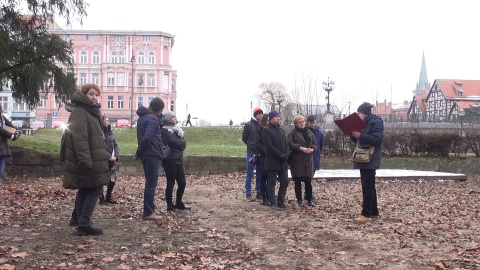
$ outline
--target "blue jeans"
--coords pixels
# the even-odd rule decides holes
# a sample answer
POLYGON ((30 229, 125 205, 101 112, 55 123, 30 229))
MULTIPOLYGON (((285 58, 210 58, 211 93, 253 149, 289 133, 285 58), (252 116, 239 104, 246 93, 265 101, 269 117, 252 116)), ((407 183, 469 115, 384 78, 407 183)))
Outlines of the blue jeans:
POLYGON ((6 157, 0 157, 0 184, 2 183, 3 179, 4 169, 5 165, 6 157))
MULTIPOLYGON (((256 166, 249 163, 249 157, 251 153, 247 151, 246 155, 246 159, 247 173, 245 181, 245 185, 246 195, 252 195, 252 192, 251 187, 254 171, 254 170, 256 166)), ((260 187, 261 185, 261 172, 257 171, 256 174, 256 193, 259 194, 261 193, 260 187)))
POLYGON ((144 218, 151 215, 155 212, 155 193, 158 181, 158 177, 161 159, 156 157, 147 156, 147 157, 142 158, 142 162, 145 176, 144 201, 143 219, 144 218))

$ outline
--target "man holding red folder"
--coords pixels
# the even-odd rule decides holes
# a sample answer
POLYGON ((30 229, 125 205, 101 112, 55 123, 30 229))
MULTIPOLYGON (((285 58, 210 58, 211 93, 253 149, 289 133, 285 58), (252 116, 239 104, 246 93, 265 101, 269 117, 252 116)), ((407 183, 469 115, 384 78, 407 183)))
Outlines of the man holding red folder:
POLYGON ((358 162, 354 161, 354 169, 360 169, 363 199, 362 210, 361 215, 356 218, 354 222, 362 223, 371 222, 380 217, 377 202, 377 196, 375 182, 376 170, 380 168, 381 162, 382 149, 384 134, 384 125, 382 119, 372 113, 372 104, 365 102, 358 107, 357 112, 358 116, 363 120, 366 126, 363 130, 354 130, 350 136, 353 142, 357 143, 362 148, 374 146, 375 148, 370 162, 358 162))

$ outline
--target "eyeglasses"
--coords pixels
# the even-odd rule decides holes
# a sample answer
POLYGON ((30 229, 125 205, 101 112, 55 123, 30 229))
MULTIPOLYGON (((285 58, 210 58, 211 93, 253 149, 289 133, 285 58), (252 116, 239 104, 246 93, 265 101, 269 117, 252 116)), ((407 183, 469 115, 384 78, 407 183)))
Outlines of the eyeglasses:
POLYGON ((295 122, 298 124, 305 123, 305 121, 303 120, 301 121, 295 122))

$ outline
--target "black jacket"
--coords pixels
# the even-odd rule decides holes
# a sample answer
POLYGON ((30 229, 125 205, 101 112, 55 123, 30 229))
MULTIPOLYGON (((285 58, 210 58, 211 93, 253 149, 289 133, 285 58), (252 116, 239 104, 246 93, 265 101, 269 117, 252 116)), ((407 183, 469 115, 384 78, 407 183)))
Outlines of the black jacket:
POLYGON ((167 157, 161 162, 166 163, 174 163, 178 165, 182 164, 183 160, 183 153, 186 148, 186 141, 183 137, 179 136, 177 131, 175 130, 179 128, 165 122, 165 126, 161 129, 162 139, 164 144, 170 146, 171 150, 170 154, 168 158, 167 157))
POLYGON ((255 151, 254 138, 255 133, 259 128, 259 124, 257 120, 253 118, 251 118, 251 120, 245 124, 243 129, 242 136, 242 140, 247 146, 247 152, 251 153, 255 151))
POLYGON ((287 161, 290 150, 288 146, 286 137, 285 132, 279 125, 277 126, 270 123, 267 127, 263 129, 262 134, 262 140, 265 146, 266 151, 265 162, 265 170, 279 170, 288 169, 288 165, 287 161))
POLYGON ((266 154, 266 150, 262 137, 262 132, 264 128, 260 127, 259 127, 255 133, 254 140, 255 149, 254 153, 258 154, 259 156, 259 162, 257 165, 257 170, 260 170, 261 175, 267 175, 267 171, 265 170, 265 166, 264 162, 266 154))

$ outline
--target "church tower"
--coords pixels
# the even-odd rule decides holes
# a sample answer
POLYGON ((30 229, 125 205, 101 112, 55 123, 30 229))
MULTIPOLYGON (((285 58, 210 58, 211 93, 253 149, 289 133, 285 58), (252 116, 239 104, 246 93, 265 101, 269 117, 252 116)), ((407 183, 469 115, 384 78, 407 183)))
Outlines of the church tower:
POLYGON ((427 93, 430 89, 430 83, 428 82, 427 69, 426 70, 425 55, 423 51, 421 70, 420 73, 419 81, 417 83, 416 88, 413 93, 415 95, 417 95, 427 93))

